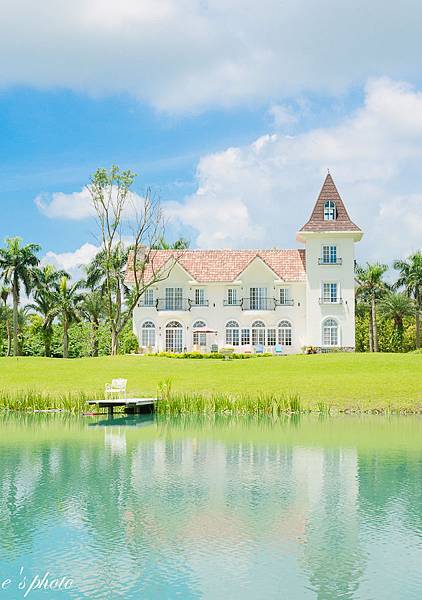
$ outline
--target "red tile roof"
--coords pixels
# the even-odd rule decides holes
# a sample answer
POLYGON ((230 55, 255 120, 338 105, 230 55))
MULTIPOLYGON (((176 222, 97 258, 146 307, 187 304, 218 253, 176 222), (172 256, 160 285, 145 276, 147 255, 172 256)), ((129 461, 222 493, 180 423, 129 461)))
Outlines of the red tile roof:
POLYGON ((309 221, 299 230, 303 232, 330 232, 353 231, 361 231, 359 227, 352 222, 330 174, 328 173, 325 180, 309 221), (335 220, 324 220, 324 203, 329 200, 335 201, 337 214, 335 220))
MULTIPOLYGON (((257 257, 263 260, 274 273, 281 279, 292 282, 305 281, 306 276, 305 269, 305 250, 301 249, 279 250, 159 250, 151 252, 150 263, 145 272, 145 280, 149 280, 154 272, 159 272, 173 258, 197 283, 218 282, 231 282, 237 279, 249 264, 257 257)), ((126 283, 130 284, 134 282, 133 272, 130 267, 132 261, 129 256, 128 267, 126 275, 126 283)))

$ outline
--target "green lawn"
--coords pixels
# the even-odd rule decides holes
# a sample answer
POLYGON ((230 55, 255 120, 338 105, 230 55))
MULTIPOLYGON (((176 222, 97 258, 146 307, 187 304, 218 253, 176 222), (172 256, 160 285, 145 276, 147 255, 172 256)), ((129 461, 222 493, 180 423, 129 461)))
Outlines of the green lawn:
POLYGON ((105 383, 116 377, 128 378, 128 395, 156 395, 157 383, 171 377, 173 391, 209 393, 220 392, 236 394, 266 392, 298 392, 304 403, 314 403, 320 400, 339 407, 370 408, 387 406, 390 402, 396 406, 422 406, 422 355, 410 354, 338 354, 260 358, 245 360, 213 360, 171 359, 158 357, 132 356, 89 358, 68 360, 27 357, 21 358, 0 358, 0 390, 10 392, 28 389, 49 393, 77 392, 96 393, 103 389, 105 383))

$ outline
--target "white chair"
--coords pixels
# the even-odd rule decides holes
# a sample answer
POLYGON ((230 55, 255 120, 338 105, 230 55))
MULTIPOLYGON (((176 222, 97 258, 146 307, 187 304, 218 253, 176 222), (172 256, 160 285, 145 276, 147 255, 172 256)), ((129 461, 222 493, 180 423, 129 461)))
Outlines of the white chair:
POLYGON ((118 399, 122 398, 126 399, 126 393, 127 379, 113 379, 111 383, 107 383, 105 387, 105 395, 117 395, 118 399))

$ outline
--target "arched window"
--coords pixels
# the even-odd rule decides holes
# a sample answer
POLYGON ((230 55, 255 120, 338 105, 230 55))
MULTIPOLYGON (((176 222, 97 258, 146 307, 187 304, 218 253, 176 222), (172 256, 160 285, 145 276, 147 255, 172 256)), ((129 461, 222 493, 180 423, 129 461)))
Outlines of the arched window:
POLYGON ((339 329, 338 324, 336 320, 332 318, 328 318, 323 321, 322 328, 322 346, 337 346, 339 343, 339 329))
POLYGON ((292 326, 290 322, 286 320, 284 320, 278 323, 278 343, 284 346, 292 346, 292 326))
POLYGON ((151 321, 146 321, 142 324, 141 333, 141 346, 146 347, 155 347, 155 324, 151 321))
MULTIPOLYGON (((206 334, 197 331, 193 331, 193 344, 195 345, 206 346, 206 334)), ((198 320, 193 324, 192 329, 194 330, 198 328, 201 328, 206 327, 206 323, 202 320, 198 320)))
POLYGON ((229 321, 226 325, 226 344, 235 346, 239 346, 240 342, 239 335, 239 326, 238 322, 234 321, 229 321))
POLYGON ((252 324, 252 345, 256 346, 257 345, 264 345, 265 343, 265 326, 264 322, 260 321, 254 321, 252 324))
POLYGON ((182 352, 183 348, 183 328, 181 323, 177 321, 170 321, 166 326, 166 351, 175 353, 182 352))
POLYGON ((335 202, 330 200, 331 201, 326 201, 324 205, 324 220, 335 220, 336 218, 336 207, 335 202))

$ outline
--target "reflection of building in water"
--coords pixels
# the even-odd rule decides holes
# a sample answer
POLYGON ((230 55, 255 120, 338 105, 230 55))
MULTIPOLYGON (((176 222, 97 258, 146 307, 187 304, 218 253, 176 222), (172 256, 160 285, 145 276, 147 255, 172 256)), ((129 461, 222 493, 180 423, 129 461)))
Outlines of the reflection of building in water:
POLYGON ((106 447, 107 447, 111 450, 112 454, 121 455, 126 455, 127 450, 127 446, 126 437, 124 430, 122 431, 120 427, 116 428, 105 428, 105 438, 104 442, 106 447))
POLYGON ((180 440, 167 439, 148 444, 139 444, 132 456, 131 479, 139 501, 147 489, 159 489, 159 498, 155 498, 153 507, 143 501, 143 509, 149 515, 143 519, 143 535, 150 526, 160 548, 170 546, 176 538, 178 550, 205 598, 249 598, 248 591, 239 587, 239 581, 250 582, 252 574, 258 569, 268 586, 268 590, 262 589, 262 597, 271 597, 275 578, 284 579, 282 597, 294 597, 294 589, 287 586, 297 578, 308 577, 309 597, 322 599, 335 598, 337 592, 347 599, 358 584, 364 560, 359 548, 357 514, 358 487, 357 470, 357 452, 353 449, 330 449, 259 444, 245 442, 224 444, 212 441, 180 440))

